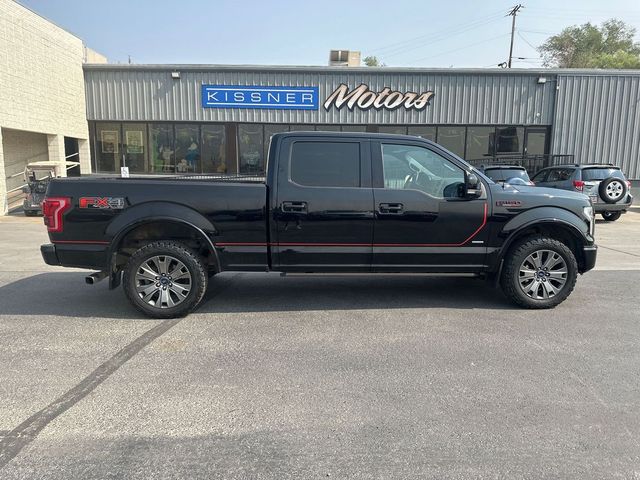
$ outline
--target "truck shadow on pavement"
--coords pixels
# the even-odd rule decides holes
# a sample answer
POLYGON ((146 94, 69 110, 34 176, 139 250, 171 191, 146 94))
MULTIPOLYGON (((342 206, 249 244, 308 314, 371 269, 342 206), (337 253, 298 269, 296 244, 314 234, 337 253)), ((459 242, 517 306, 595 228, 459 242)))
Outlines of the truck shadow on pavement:
MULTIPOLYGON (((479 309, 515 309, 499 291, 480 279, 468 278, 386 275, 374 276, 348 276, 330 275, 281 277, 277 274, 225 273, 211 278, 206 295, 196 313, 232 313, 255 312, 330 310, 400 309, 404 308, 479 309)), ((130 305, 121 288, 112 291, 108 290, 106 280, 92 287, 84 284, 84 272, 50 272, 22 278, 0 287, 0 315, 41 315, 94 318, 147 319, 130 305)))
POLYGON ((393 309, 413 308, 466 309, 516 309, 501 293, 486 282, 477 278, 435 277, 412 275, 350 275, 346 276, 334 275, 291 276, 281 277, 277 274, 222 274, 211 279, 207 293, 197 313, 223 313, 289 311, 393 309))

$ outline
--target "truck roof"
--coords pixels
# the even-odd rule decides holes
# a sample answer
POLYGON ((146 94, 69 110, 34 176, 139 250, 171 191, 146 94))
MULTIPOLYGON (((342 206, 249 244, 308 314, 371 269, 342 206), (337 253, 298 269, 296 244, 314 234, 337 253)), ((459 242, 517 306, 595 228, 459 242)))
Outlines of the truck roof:
POLYGON ((280 132, 273 135, 273 137, 290 136, 312 136, 333 137, 378 138, 389 138, 411 140, 419 139, 426 142, 435 143, 422 137, 410 135, 385 133, 361 132, 345 132, 323 131, 295 131, 293 132, 280 132))

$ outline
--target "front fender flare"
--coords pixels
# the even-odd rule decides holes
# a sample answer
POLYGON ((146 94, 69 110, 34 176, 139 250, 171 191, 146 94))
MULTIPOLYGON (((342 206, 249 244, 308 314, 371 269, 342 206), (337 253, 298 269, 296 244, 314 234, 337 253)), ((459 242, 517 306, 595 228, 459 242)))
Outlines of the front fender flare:
POLYGON ((538 207, 521 213, 507 222, 501 232, 501 236, 506 238, 500 250, 498 259, 501 260, 514 240, 520 233, 528 228, 536 226, 550 225, 559 226, 565 229, 579 240, 583 245, 593 243, 593 239, 589 234, 589 228, 586 222, 572 212, 558 207, 538 207))

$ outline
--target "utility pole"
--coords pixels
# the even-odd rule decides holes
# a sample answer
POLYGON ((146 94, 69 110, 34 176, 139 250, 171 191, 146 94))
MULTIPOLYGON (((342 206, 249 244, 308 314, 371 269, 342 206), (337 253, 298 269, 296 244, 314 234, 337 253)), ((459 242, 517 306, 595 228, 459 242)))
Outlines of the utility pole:
POLYGON ((519 11, 524 7, 521 3, 513 7, 506 16, 512 16, 512 24, 510 44, 510 48, 508 61, 507 68, 511 68, 512 66, 513 45, 514 41, 515 27, 516 16, 519 11))

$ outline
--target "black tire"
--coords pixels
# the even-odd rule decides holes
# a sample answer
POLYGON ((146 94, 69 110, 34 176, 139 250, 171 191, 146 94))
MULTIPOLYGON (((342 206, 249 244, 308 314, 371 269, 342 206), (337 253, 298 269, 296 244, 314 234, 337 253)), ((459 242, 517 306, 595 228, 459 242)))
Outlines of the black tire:
MULTIPOLYGON (((123 279, 123 286, 125 294, 134 307, 146 315, 155 318, 172 318, 184 316, 197 307, 206 292, 208 280, 207 269, 202 260, 196 253, 180 242, 172 241, 158 241, 146 245, 137 250, 130 258, 124 270, 123 279), (181 261, 184 268, 180 276, 189 278, 189 290, 182 300, 174 290, 179 287, 180 291, 186 290, 184 282, 180 284, 175 280, 166 284, 154 283, 157 288, 153 288, 153 282, 172 273, 169 269, 173 266, 178 266, 181 261), (164 268, 168 271, 165 275, 160 275, 161 267, 152 272, 160 274, 153 280, 142 270, 143 265, 149 266, 149 262, 154 265, 154 258, 164 258, 161 263, 168 262, 164 268), (146 287, 158 291, 157 295, 145 301, 136 289, 146 287), (159 300, 161 295, 167 295, 167 302, 159 300), (139 286, 139 282, 151 282, 139 286)), ((170 278, 161 280, 169 282, 170 278)))
POLYGON ((565 300, 574 289, 578 272, 577 262, 573 253, 565 244, 557 240, 543 236, 527 237, 516 243, 506 255, 501 278, 502 290, 509 299, 521 307, 533 309, 540 309, 553 308, 565 300), (530 279, 527 274, 521 274, 521 269, 526 268, 525 261, 537 252, 540 256, 540 263, 546 262, 546 259, 558 257, 562 259, 566 268, 566 275, 563 286, 557 288, 561 281, 561 270, 538 270, 534 268, 527 270, 533 273, 530 279), (548 289, 559 289, 554 295, 549 295, 548 289), (530 288, 537 293, 527 294, 524 288, 530 288), (531 279, 531 283, 521 286, 521 282, 528 282, 531 279), (555 252, 554 256, 547 253, 545 258, 545 252, 555 252), (544 296, 546 291, 547 298, 536 298, 544 296), (555 271, 555 277, 551 277, 555 271))
POLYGON ((39 215, 39 212, 35 211, 25 210, 24 211, 25 216, 29 216, 30 217, 39 215))
POLYGON ((615 221, 619 219, 623 212, 619 211, 606 211, 601 213, 602 216, 605 221, 615 221))
POLYGON ((600 197, 605 203, 612 204, 616 203, 625 197, 627 193, 627 185, 625 181, 619 178, 614 177, 610 177, 600 182, 598 189, 598 192, 600 197))

